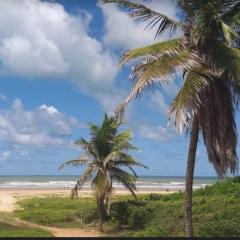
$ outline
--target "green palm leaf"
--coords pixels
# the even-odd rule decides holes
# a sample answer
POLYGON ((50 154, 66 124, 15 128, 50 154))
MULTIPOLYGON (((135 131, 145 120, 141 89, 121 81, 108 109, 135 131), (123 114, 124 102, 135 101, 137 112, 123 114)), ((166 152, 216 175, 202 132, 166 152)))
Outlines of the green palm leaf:
POLYGON ((133 73, 133 78, 137 79, 135 84, 132 89, 129 95, 123 102, 115 111, 117 118, 122 118, 125 108, 132 99, 137 98, 141 94, 143 90, 150 89, 158 84, 162 81, 169 81, 174 79, 176 72, 181 69, 190 69, 199 65, 198 57, 193 53, 188 52, 186 51, 182 51, 175 55, 170 56, 168 55, 164 55, 161 57, 139 65, 135 66, 133 73))
POLYGON ((98 158, 98 152, 94 145, 90 142, 86 141, 84 138, 80 138, 82 139, 75 141, 75 144, 80 146, 85 150, 86 154, 90 156, 95 156, 93 157, 98 158))
POLYGON ((124 187, 130 191, 135 198, 136 196, 135 191, 137 190, 136 187, 135 183, 136 177, 133 175, 122 170, 118 168, 113 167, 111 173, 111 177, 124 185, 124 187))
POLYGON ((139 148, 137 148, 130 143, 129 140, 130 142, 132 138, 132 134, 131 130, 127 130, 123 132, 122 132, 114 137, 113 141, 114 147, 113 146, 113 151, 117 151, 121 150, 122 151, 137 150, 139 148))
POLYGON ((221 23, 222 28, 224 36, 229 46, 232 46, 233 42, 240 38, 239 34, 234 30, 222 21, 220 21, 221 23))
POLYGON ((177 28, 181 27, 181 23, 177 22, 177 21, 170 18, 163 14, 157 12, 140 4, 134 3, 130 1, 122 0, 102 0, 103 3, 116 3, 123 7, 124 7, 130 10, 129 16, 134 18, 138 21, 148 21, 148 24, 146 28, 152 28, 157 25, 157 29, 156 33, 155 38, 165 32, 168 31, 170 35, 174 34, 177 28))
POLYGON ((229 78, 235 80, 239 81, 240 79, 240 49, 230 47, 224 44, 220 43, 217 43, 209 49, 209 56, 208 54, 209 64, 210 64, 214 67, 220 72, 227 72, 229 78))
POLYGON ((85 156, 83 157, 78 158, 80 159, 66 161, 60 166, 58 170, 60 171, 61 170, 67 165, 73 166, 76 167, 86 165, 89 161, 85 156))
POLYGON ((188 127, 189 126, 189 122, 188 122, 191 118, 192 114, 194 113, 194 109, 199 108, 200 104, 201 104, 199 96, 200 95, 202 90, 209 83, 206 79, 206 75, 210 74, 209 70, 202 68, 196 68, 186 72, 184 79, 184 83, 173 102, 172 103, 169 109, 170 118, 174 116, 175 118, 175 123, 181 133, 182 133, 184 127, 188 127))
POLYGON ((108 175, 103 172, 99 170, 96 175, 93 179, 91 184, 94 190, 96 195, 100 195, 98 194, 105 192, 108 187, 110 183, 108 180, 107 176, 108 175))
POLYGON ((134 59, 136 59, 140 57, 145 57, 153 55, 168 54, 175 54, 179 52, 181 47, 183 44, 183 38, 179 38, 171 40, 157 43, 145 47, 139 48, 138 48, 125 52, 120 62, 120 66, 134 59))

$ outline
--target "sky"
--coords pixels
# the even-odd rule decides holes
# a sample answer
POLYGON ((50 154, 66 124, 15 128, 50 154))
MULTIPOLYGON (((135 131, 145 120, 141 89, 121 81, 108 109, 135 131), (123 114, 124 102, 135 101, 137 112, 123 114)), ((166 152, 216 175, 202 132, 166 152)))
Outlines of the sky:
MULTIPOLYGON (((138 24, 128 17, 123 10, 112 4, 104 5, 96 0, 9 0, 0 2, 0 167, 0 175, 30 175, 35 174, 58 175, 81 174, 82 169, 76 168, 66 168, 62 173, 58 172, 59 165, 66 160, 75 159, 81 154, 81 150, 72 143, 81 137, 89 139, 88 122, 100 124, 104 117, 104 113, 113 114, 114 110, 128 94, 132 86, 129 77, 132 65, 128 65, 119 70, 118 64, 120 57, 126 50, 169 39, 166 35, 154 40, 155 31, 145 31, 145 24, 138 24)), ((175 80, 166 84, 151 92, 147 92, 139 99, 131 103, 127 108, 125 118, 127 122, 125 128, 131 128, 133 132, 133 142, 140 150, 131 153, 140 162, 148 166, 149 170, 137 168, 138 175, 169 176, 184 176, 185 172, 189 138, 184 132, 181 136, 173 126, 168 126, 168 108, 181 84, 181 74, 175 80)), ((212 166, 208 161, 204 145, 200 136, 197 154, 195 176, 215 176, 215 172, 212 166)), ((148 6, 177 20, 179 15, 175 1, 164 0, 141 0, 148 6)), ((181 35, 180 31, 175 35, 181 35)))

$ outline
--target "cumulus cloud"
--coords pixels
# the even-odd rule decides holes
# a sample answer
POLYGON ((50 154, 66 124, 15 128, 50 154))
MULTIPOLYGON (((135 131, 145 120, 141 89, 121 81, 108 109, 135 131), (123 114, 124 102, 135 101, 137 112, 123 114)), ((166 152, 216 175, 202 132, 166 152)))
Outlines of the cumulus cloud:
POLYGON ((1 148, 0 157, 0 161, 4 162, 19 159, 29 159, 29 152, 21 147, 21 146, 13 144, 14 145, 4 146, 2 144, 1 148))
MULTIPOLYGON (((105 49, 100 41, 89 35, 89 27, 92 17, 87 11, 80 10, 74 15, 67 12, 62 5, 55 2, 51 2, 36 0, 9 0, 7 1, 0 1, 0 59, 1 63, 0 70, 3 73, 10 73, 30 79, 38 78, 57 79, 63 79, 74 82, 81 90, 95 97, 97 92, 108 95, 113 87, 116 71, 115 57, 105 49)), ((96 99, 101 103, 101 98, 96 99)))
POLYGON ((7 143, 10 145, 17 145, 15 144, 23 145, 46 146, 57 146, 66 145, 70 144, 69 137, 73 134, 73 129, 78 128, 82 126, 80 122, 76 119, 61 112, 53 106, 42 105, 34 111, 25 110, 23 104, 19 99, 15 99, 10 110, 0 110, 0 139, 3 143, 7 143))
MULTIPOLYGON (((145 31, 146 23, 141 23, 139 24, 134 21, 124 11, 119 8, 114 4, 99 4, 104 16, 105 22, 105 34, 103 39, 106 44, 115 48, 120 48, 129 49, 138 47, 153 43, 155 35, 155 28, 150 31, 145 31)), ((151 1, 142 1, 140 2, 147 6, 174 19, 177 19, 177 1, 160 0, 153 0, 151 1)), ((167 40, 170 36, 166 34, 155 40, 158 41, 167 40)), ((177 34, 181 34, 178 31, 177 34)), ((134 1, 138 3, 139 1, 134 1)))
POLYGON ((140 126, 139 129, 138 134, 139 132, 139 136, 145 139, 149 139, 154 140, 165 142, 175 139, 177 136, 176 132, 173 129, 164 127, 160 125, 156 127, 144 124, 140 126))

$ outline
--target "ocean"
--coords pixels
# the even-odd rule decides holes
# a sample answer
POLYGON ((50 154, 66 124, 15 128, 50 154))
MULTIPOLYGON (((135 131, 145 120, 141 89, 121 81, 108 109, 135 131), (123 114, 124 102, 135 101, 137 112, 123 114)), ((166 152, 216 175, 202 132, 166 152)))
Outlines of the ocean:
MULTIPOLYGON (((0 176, 0 189, 71 189, 79 178, 78 176, 55 175, 53 176, 42 175, 38 176, 0 176)), ((177 191, 184 190, 185 184, 185 177, 167 176, 142 176, 138 178, 136 183, 138 190, 145 191, 153 190, 156 191, 177 191)), ((201 188, 214 183, 218 180, 216 177, 195 177, 194 182, 193 188, 196 189, 201 188)), ((125 189, 121 184, 115 183, 114 182, 113 187, 116 189, 125 189)), ((85 182, 87 183, 82 188, 87 190, 91 188, 90 182, 85 182)))

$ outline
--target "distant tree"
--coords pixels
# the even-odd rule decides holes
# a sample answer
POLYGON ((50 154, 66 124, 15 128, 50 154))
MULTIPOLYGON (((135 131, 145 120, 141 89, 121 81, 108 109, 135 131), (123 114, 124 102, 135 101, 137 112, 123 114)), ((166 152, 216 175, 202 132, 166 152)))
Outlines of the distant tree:
POLYGON ((118 132, 118 128, 122 124, 113 117, 109 117, 105 114, 104 121, 100 127, 94 124, 90 124, 90 133, 91 137, 89 141, 82 138, 76 141, 76 145, 80 146, 84 151, 85 155, 81 156, 77 159, 64 162, 59 169, 60 170, 67 165, 71 165, 75 167, 86 165, 86 168, 83 174, 73 190, 72 195, 77 194, 77 192, 87 180, 91 180, 91 186, 95 194, 97 202, 98 228, 102 232, 104 218, 107 211, 109 198, 111 194, 113 181, 116 181, 120 183, 136 197, 135 193, 136 189, 135 180, 136 182, 137 175, 132 166, 141 166, 147 169, 147 167, 137 162, 132 156, 127 153, 131 150, 136 150, 137 148, 133 146, 130 142, 132 138, 132 135, 130 130, 118 132), (120 168, 123 167, 128 168, 131 172, 131 173, 120 168))
POLYGON ((240 0, 176 0, 178 4, 178 9, 182 14, 182 18, 179 22, 170 18, 143 5, 123 0, 103 0, 104 3, 116 3, 123 7, 129 9, 129 16, 134 18, 138 21, 148 22, 147 28, 157 27, 156 37, 165 33, 173 35, 177 29, 181 29, 183 36, 170 40, 156 43, 152 45, 127 51, 123 56, 121 64, 134 60, 138 60, 138 64, 133 68, 132 77, 134 85, 130 94, 117 110, 117 115, 122 115, 126 106, 131 100, 140 96, 144 90, 156 87, 159 83, 171 80, 179 70, 183 70, 183 84, 170 107, 170 117, 174 117, 176 124, 181 131, 185 128, 190 131, 190 140, 186 174, 185 219, 185 231, 187 237, 193 237, 192 222, 192 190, 195 161, 198 137, 201 129, 207 150, 209 160, 214 166, 219 177, 223 178, 229 169, 234 174, 238 168, 238 160, 236 152, 237 142, 236 126, 234 116, 234 104, 238 102, 240 82, 240 52, 239 47, 240 15, 240 0))

